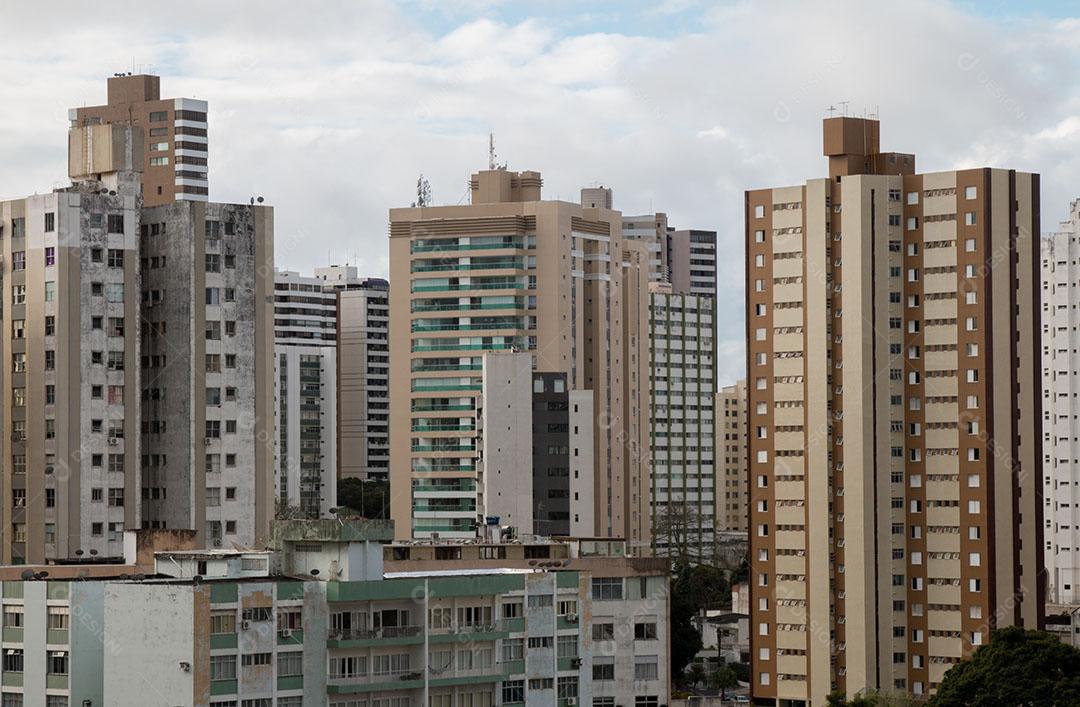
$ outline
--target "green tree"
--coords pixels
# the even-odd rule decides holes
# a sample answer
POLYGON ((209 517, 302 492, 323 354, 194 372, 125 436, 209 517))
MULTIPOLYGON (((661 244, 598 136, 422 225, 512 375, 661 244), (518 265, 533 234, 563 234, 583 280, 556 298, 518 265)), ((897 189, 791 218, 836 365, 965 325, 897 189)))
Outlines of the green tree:
POLYGON ((1009 627, 991 631, 989 643, 978 648, 969 659, 951 668, 946 674, 937 692, 928 703, 931 707, 989 707, 993 705, 1080 705, 1080 651, 1065 644, 1048 632, 1009 627))
POLYGON ((721 700, 726 700, 726 690, 738 686, 738 682, 737 675, 734 669, 727 665, 722 665, 709 676, 708 682, 710 687, 721 692, 721 700))
POLYGON ((366 481, 355 478, 341 479, 338 485, 338 509, 344 508, 345 512, 339 511, 339 515, 356 514, 368 519, 384 519, 389 517, 390 488, 388 482, 380 481, 366 481))
POLYGON ((686 668, 701 649, 702 645, 701 636, 693 624, 693 620, 699 608, 693 593, 692 568, 688 563, 676 563, 670 587, 670 615, 671 645, 670 656, 672 676, 681 676, 686 668))
POLYGON ((704 669, 700 663, 692 662, 686 670, 685 677, 688 684, 693 687, 697 687, 705 678, 705 673, 704 669))

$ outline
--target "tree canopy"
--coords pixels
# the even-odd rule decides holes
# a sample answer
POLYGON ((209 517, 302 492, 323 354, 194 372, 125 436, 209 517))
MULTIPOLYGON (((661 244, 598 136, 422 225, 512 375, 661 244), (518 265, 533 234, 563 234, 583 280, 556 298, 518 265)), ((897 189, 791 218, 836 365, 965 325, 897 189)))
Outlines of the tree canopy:
POLYGON ((1026 630, 1018 627, 1009 627, 991 631, 989 643, 978 648, 969 659, 955 666, 947 672, 937 692, 928 703, 930 707, 977 707, 1035 705, 1080 705, 1080 651, 1059 641, 1055 636, 1043 631, 1026 630))

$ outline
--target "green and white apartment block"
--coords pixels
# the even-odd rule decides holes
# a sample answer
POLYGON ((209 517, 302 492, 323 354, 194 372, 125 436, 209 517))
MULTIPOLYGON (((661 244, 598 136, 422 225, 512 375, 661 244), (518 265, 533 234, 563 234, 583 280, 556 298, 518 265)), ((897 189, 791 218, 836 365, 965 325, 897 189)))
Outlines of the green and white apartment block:
POLYGON ((595 705, 655 707, 669 703, 668 575, 663 560, 620 557, 622 551, 601 555, 583 543, 538 541, 536 549, 521 541, 417 542, 385 547, 393 533, 389 525, 330 520, 290 522, 277 528, 273 551, 175 550, 153 553, 153 569, 142 575, 137 564, 87 569, 53 566, 49 577, 3 581, 3 705, 157 706, 208 705, 247 707, 326 705, 337 707, 493 707, 497 705, 595 705), (79 580, 53 577, 73 569, 84 576, 79 580))

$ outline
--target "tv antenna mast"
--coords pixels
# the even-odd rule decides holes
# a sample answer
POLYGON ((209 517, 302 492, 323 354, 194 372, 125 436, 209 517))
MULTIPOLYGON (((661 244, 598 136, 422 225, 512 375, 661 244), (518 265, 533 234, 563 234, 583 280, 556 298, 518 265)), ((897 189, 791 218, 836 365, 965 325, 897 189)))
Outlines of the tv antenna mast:
POLYGON ((494 133, 489 131, 489 144, 488 153, 489 163, 488 161, 489 170, 493 170, 506 169, 507 164, 505 162, 501 164, 498 163, 495 147, 494 133))
POLYGON ((416 187, 416 201, 411 205, 414 207, 422 207, 431 206, 432 202, 431 189, 429 181, 425 178, 423 174, 420 174, 416 187))

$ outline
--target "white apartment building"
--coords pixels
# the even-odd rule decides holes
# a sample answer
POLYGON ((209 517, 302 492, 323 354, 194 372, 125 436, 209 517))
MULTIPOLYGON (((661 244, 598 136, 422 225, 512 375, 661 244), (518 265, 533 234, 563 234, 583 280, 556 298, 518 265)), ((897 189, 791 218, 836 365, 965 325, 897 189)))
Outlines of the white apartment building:
POLYGON ((1080 339, 1077 329, 1080 318, 1080 203, 1078 199, 1071 202, 1069 217, 1062 222, 1058 231, 1043 238, 1041 245, 1042 264, 1043 451, 1044 553, 1047 576, 1047 601, 1053 604, 1074 605, 1080 603, 1080 436, 1080 339))

